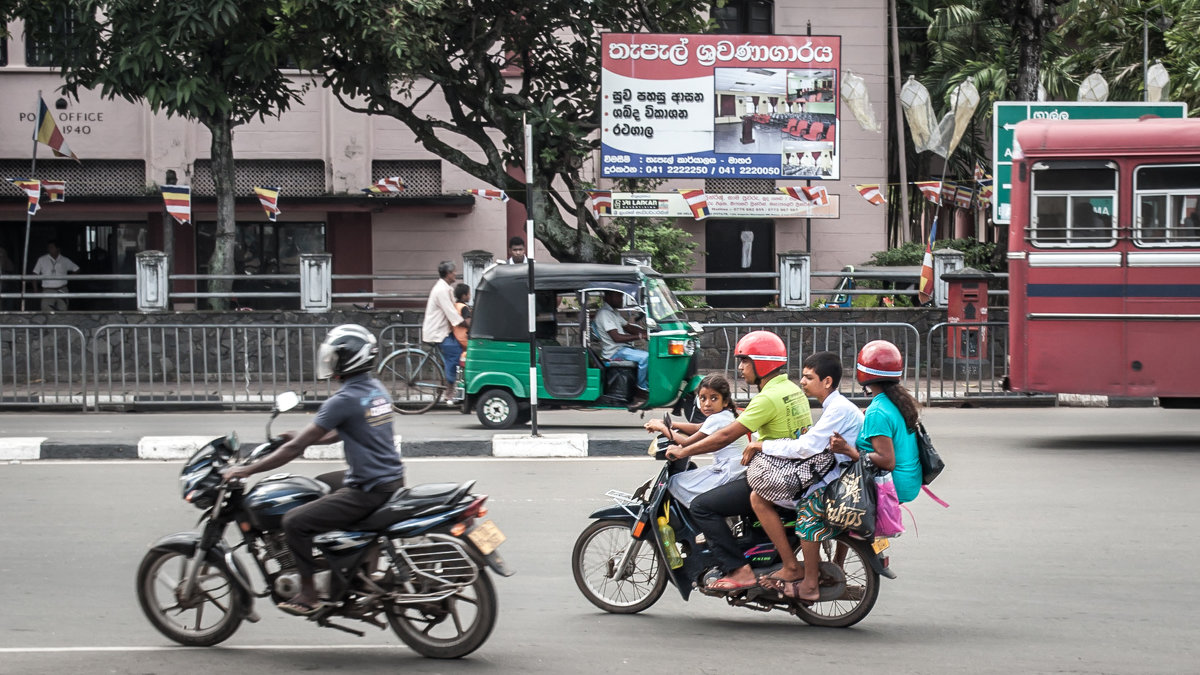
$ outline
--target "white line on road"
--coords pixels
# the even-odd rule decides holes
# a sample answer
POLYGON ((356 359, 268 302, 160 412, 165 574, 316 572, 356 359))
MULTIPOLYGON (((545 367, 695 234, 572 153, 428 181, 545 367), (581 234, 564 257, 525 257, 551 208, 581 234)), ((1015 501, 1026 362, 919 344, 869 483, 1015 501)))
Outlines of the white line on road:
MULTIPOLYGON (((0 648, 0 654, 35 653, 114 652, 146 652, 214 650, 210 647, 162 646, 132 646, 122 647, 118 646, 108 647, 100 646, 88 647, 32 647, 0 648)), ((218 648, 222 650, 269 650, 292 651, 317 650, 408 649, 402 645, 378 645, 345 644, 341 645, 228 645, 218 648)))

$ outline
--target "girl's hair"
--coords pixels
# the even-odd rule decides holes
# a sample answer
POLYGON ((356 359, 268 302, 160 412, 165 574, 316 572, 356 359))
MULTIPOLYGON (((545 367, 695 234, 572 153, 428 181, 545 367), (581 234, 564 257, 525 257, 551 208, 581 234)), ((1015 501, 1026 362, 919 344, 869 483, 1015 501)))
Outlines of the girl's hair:
POLYGON ((889 381, 876 384, 901 413, 909 432, 915 432, 919 418, 919 405, 915 398, 899 383, 889 381))
POLYGON ((717 393, 722 396, 725 402, 725 409, 732 410, 736 415, 736 409, 733 400, 730 383, 722 374, 710 374, 702 379, 696 390, 698 393, 701 388, 707 388, 717 393))

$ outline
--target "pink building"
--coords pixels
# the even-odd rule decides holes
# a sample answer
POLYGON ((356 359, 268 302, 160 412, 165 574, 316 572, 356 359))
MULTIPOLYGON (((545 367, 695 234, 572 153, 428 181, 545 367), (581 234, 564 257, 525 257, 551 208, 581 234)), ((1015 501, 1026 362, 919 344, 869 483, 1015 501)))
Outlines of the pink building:
MULTIPOLYGON (((331 252, 334 274, 422 274, 425 279, 374 281, 374 291, 425 295, 439 260, 462 261, 463 252, 483 249, 502 259, 509 235, 524 231, 524 209, 518 204, 478 199, 464 194, 469 188, 491 188, 422 149, 410 130, 392 118, 351 113, 326 91, 316 87, 280 118, 236 128, 233 147, 237 166, 238 274, 295 273, 300 252, 331 252), (367 197, 360 191, 376 179, 400 174, 409 187, 399 197, 367 197), (256 186, 281 187, 279 222, 270 223, 251 190, 256 186)), ((148 107, 86 93, 76 103, 56 94, 60 80, 53 68, 36 64, 36 50, 27 50, 20 22, 13 22, 0 56, 0 177, 28 177, 39 90, 81 164, 52 157, 47 147, 39 147, 35 178, 66 180, 66 202, 45 205, 34 217, 27 272, 51 238, 87 272, 112 273, 132 270, 132 252, 164 248, 164 208, 156 186, 171 182, 193 186, 193 226, 173 225, 175 274, 205 273, 213 239, 215 204, 209 170, 209 135, 201 125, 150 113, 148 107)), ((828 270, 859 263, 886 246, 885 209, 862 200, 853 184, 887 182, 886 134, 865 131, 836 97, 826 105, 837 114, 838 180, 819 181, 838 202, 835 218, 681 218, 676 222, 696 239, 700 252, 693 271, 774 271, 776 252, 811 250, 814 269, 828 270), (746 242, 745 232, 753 232, 751 267, 730 252, 746 242)), ((836 4, 798 0, 732 2, 720 16, 728 32, 791 35, 815 34, 840 37, 840 69, 794 85, 804 95, 747 99, 732 91, 718 92, 717 122, 739 132, 749 105, 787 113, 821 106, 821 96, 847 69, 865 78, 880 121, 892 113, 887 92, 887 4, 880 0, 836 4)), ((0 244, 19 268, 24 241, 25 201, 16 188, 0 186, 0 244)), ((784 185, 803 186, 803 181, 723 178, 673 180, 659 190, 702 188, 711 193, 772 193, 784 185)), ((367 290, 371 281, 336 281, 335 292, 367 290)), ((589 169, 594 182, 602 186, 599 152, 589 169)), ((783 164, 797 164, 800 153, 789 153, 783 164)), ((176 290, 189 290, 192 282, 176 282, 176 290)))

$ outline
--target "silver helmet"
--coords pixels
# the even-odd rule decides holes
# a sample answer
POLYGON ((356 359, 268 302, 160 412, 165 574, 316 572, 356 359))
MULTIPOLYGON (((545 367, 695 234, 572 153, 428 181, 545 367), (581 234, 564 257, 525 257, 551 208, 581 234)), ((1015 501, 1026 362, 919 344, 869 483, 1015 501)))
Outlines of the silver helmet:
POLYGON ((361 372, 373 370, 378 354, 378 343, 373 334, 364 327, 354 324, 344 324, 331 329, 318 349, 316 361, 316 374, 319 379, 328 379, 334 376, 342 377, 361 372))

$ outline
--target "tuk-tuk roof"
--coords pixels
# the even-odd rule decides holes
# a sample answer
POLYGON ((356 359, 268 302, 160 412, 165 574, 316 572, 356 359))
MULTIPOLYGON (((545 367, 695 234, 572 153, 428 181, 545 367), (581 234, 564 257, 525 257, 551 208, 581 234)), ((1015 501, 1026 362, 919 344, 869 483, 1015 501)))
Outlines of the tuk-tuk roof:
MULTIPOLYGON (((528 267, 524 264, 499 264, 488 269, 482 276, 474 292, 474 303, 470 336, 495 340, 528 341, 528 267)), ((638 285, 643 277, 662 277, 650 267, 586 263, 535 263, 535 291, 567 292, 588 289, 609 289, 627 292, 638 285)))

